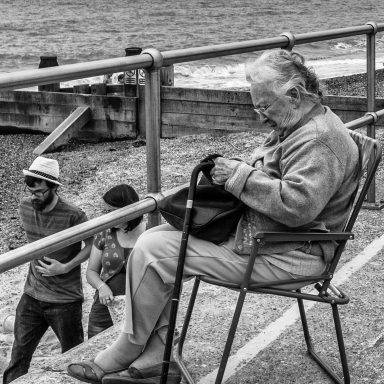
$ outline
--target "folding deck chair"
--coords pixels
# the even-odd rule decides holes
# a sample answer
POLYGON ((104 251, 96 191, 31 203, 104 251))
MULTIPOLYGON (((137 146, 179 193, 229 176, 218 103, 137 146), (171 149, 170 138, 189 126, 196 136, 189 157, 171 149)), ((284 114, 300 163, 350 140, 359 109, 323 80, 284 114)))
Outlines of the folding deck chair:
MULTIPOLYGON (((360 154, 360 165, 362 171, 366 170, 365 180, 363 184, 353 196, 354 204, 351 212, 343 231, 338 233, 329 233, 269 232, 257 233, 253 239, 253 246, 242 284, 226 282, 203 276, 196 277, 183 325, 174 353, 175 359, 187 383, 191 384, 195 383, 182 357, 184 343, 190 321, 200 282, 221 286, 239 292, 237 303, 229 330, 225 346, 216 378, 215 384, 221 384, 229 356, 245 297, 247 293, 278 295, 297 299, 300 313, 304 336, 309 354, 336 383, 350 383, 350 378, 341 325, 338 309, 338 305, 343 305, 349 303, 349 297, 340 289, 332 285, 333 276, 347 241, 353 239, 354 235, 351 231, 361 208, 381 158, 381 148, 378 141, 356 132, 350 130, 350 135, 358 145, 360 154), (338 245, 335 251, 334 258, 322 275, 296 279, 295 283, 301 282, 316 286, 318 293, 302 293, 301 289, 293 290, 278 288, 276 286, 294 282, 289 280, 265 284, 249 285, 250 278, 256 256, 261 252, 265 244, 271 242, 302 241, 328 241, 331 240, 336 241, 338 245), (316 353, 312 344, 303 303, 304 299, 331 305, 343 374, 343 379, 316 353)), ((176 317, 176 313, 171 311, 170 332, 167 339, 167 346, 165 351, 162 378, 162 383, 165 383, 176 317)), ((175 290, 180 289, 176 286, 178 277, 181 283, 181 276, 176 276, 175 290)), ((180 271, 182 276, 182 265, 180 271)))

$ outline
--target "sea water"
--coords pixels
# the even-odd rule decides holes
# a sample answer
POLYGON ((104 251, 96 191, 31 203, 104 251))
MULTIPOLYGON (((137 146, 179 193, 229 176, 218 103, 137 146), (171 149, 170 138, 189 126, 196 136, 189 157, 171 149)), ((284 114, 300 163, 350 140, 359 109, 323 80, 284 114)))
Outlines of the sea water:
MULTIPOLYGON (((42 55, 57 55, 59 65, 117 57, 125 55, 124 49, 133 45, 144 48, 153 47, 162 51, 227 43, 279 36, 281 32, 290 31, 295 34, 361 25, 369 21, 384 22, 384 8, 381 0, 175 0, 23 0, 0 0, 0 73, 37 68, 42 55)), ((294 49, 304 54, 321 78, 361 72, 366 70, 365 53, 366 36, 351 37, 301 45, 294 49)), ((244 76, 244 62, 257 56, 256 52, 252 54, 235 55, 175 65, 175 85, 185 87, 224 88, 241 88, 247 86, 244 76)), ((377 36, 377 68, 383 67, 384 55, 384 35, 380 32, 377 36)), ((77 82, 98 82, 101 78, 81 79, 77 82)))

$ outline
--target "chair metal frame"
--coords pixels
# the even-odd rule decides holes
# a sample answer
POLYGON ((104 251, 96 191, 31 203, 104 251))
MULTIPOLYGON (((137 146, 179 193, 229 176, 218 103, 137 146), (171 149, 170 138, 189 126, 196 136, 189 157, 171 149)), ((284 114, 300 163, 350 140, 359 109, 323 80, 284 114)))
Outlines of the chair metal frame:
POLYGON ((216 378, 215 384, 222 382, 227 363, 245 299, 247 293, 268 294, 283 296, 297 299, 303 331, 308 353, 315 361, 329 376, 335 382, 341 384, 350 384, 350 376, 339 314, 338 305, 346 305, 349 301, 349 297, 340 289, 333 286, 331 282, 336 268, 348 240, 354 239, 354 235, 351 231, 361 208, 380 161, 381 157, 381 147, 378 141, 356 132, 350 131, 352 137, 358 145, 360 150, 360 163, 362 170, 368 167, 364 183, 359 192, 357 190, 353 198, 355 202, 343 231, 338 233, 290 232, 264 232, 258 233, 254 236, 252 250, 243 281, 240 285, 203 276, 196 277, 183 325, 174 353, 174 357, 184 377, 188 384, 194 384, 195 382, 187 368, 182 356, 184 344, 201 280, 206 283, 224 287, 239 292, 238 298, 216 378), (263 284, 250 284, 250 279, 255 259, 265 243, 293 241, 328 241, 332 240, 338 243, 333 260, 328 266, 324 274, 305 278, 295 279, 294 283, 303 282, 305 286, 315 284, 319 294, 303 293, 300 289, 294 290, 289 290, 276 287, 277 286, 292 283, 292 280, 288 280, 263 284), (310 334, 304 306, 304 300, 320 302, 331 305, 343 375, 342 379, 329 364, 315 352, 310 334))

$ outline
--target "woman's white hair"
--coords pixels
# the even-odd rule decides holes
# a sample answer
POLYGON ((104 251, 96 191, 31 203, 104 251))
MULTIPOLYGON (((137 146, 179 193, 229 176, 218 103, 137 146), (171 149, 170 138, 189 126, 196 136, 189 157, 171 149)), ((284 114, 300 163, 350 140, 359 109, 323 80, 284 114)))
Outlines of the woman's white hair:
POLYGON ((304 57, 298 53, 282 49, 278 50, 265 51, 262 55, 252 62, 246 63, 245 71, 247 81, 253 84, 268 83, 276 94, 284 94, 290 90, 296 88, 299 93, 303 96, 311 99, 315 102, 320 102, 322 97, 322 93, 319 87, 319 80, 312 68, 306 66, 304 57))

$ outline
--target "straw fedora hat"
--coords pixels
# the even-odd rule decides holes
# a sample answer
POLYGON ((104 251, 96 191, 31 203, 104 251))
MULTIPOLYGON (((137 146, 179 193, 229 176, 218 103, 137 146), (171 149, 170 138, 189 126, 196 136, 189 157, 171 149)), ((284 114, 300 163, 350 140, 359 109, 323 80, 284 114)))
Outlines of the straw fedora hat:
POLYGON ((23 170, 24 175, 30 176, 48 181, 58 185, 63 185, 58 181, 59 177, 59 165, 57 161, 53 159, 51 159, 40 156, 35 159, 31 165, 28 170, 23 170))

